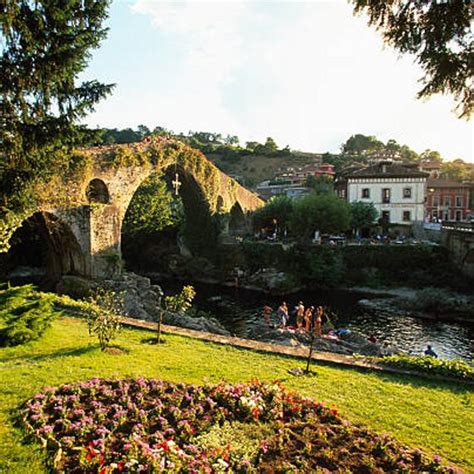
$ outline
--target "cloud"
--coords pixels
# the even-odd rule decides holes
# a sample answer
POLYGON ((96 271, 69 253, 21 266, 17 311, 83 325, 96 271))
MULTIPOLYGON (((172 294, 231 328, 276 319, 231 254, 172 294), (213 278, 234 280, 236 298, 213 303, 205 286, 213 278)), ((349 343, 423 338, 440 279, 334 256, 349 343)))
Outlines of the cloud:
POLYGON ((191 1, 167 2, 147 0, 137 0, 131 7, 132 13, 148 16, 157 31, 169 41, 176 57, 171 84, 166 90, 143 90, 144 105, 136 123, 162 124, 179 131, 194 129, 236 134, 245 140, 264 140, 266 136, 273 136, 279 144, 314 151, 336 150, 341 142, 354 133, 374 134, 385 140, 393 138, 420 151, 426 148, 438 149, 447 157, 461 156, 472 160, 471 124, 459 121, 451 112, 452 100, 440 97, 426 102, 415 101, 421 72, 409 56, 398 57, 390 48, 385 49, 377 32, 367 26, 366 18, 352 16, 352 7, 343 1, 307 2, 275 2, 235 1, 205 2, 191 1))

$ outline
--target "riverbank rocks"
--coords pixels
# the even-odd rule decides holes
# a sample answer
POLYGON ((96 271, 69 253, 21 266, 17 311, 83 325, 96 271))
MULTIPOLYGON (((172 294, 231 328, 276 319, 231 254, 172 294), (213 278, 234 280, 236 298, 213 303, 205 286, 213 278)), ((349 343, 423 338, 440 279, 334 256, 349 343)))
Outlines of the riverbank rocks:
MULTIPOLYGON (((122 293, 124 298, 125 310, 128 316, 138 319, 149 321, 158 321, 159 317, 159 303, 163 293, 160 286, 152 284, 149 278, 137 275, 133 273, 124 273, 120 279, 112 280, 105 280, 105 287, 113 291, 122 293)), ((176 314, 165 311, 163 315, 163 323, 166 324, 176 326, 223 335, 231 335, 216 319, 202 317, 196 318, 188 316, 184 314, 176 314)))
MULTIPOLYGON (((381 355, 382 349, 378 344, 370 343, 364 336, 352 332, 337 340, 321 338, 316 338, 314 342, 314 349, 325 352, 332 352, 347 355, 357 354, 370 356, 381 355)), ((247 334, 247 338, 265 342, 295 347, 309 347, 312 338, 309 334, 286 329, 284 330, 278 328, 273 325, 268 326, 263 322, 258 322, 251 327, 247 334)))
POLYGON ((468 322, 474 322, 474 297, 469 295, 456 293, 445 289, 437 288, 426 288, 421 290, 414 290, 400 289, 400 294, 397 294, 394 289, 390 294, 383 298, 363 299, 358 302, 363 307, 379 314, 385 314, 393 316, 411 316, 423 319, 468 322))
POLYGON ((274 294, 285 294, 297 290, 296 283, 293 276, 285 272, 279 271, 274 268, 264 268, 248 276, 243 281, 243 283, 248 284, 254 287, 257 287, 264 291, 274 294))
POLYGON ((163 322, 168 325, 181 327, 201 331, 209 332, 220 335, 229 336, 230 332, 223 327, 220 322, 213 318, 199 317, 191 317, 181 313, 176 314, 167 312, 164 312, 163 322))

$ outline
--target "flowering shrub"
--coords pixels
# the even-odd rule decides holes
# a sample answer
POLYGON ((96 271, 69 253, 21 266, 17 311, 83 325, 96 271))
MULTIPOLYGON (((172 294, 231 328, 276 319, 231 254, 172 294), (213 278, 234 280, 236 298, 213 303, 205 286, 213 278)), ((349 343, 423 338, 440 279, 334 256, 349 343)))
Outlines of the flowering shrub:
POLYGON ((248 384, 196 386, 150 379, 106 380, 96 378, 85 382, 65 385, 39 393, 26 403, 21 412, 23 423, 28 432, 50 449, 55 470, 70 473, 167 472, 205 473, 304 472, 332 472, 336 470, 363 472, 427 472, 436 473, 459 472, 452 468, 442 466, 438 457, 431 459, 417 450, 405 449, 388 437, 377 435, 342 419, 337 412, 315 401, 287 391, 277 384, 263 384, 257 381, 248 384))

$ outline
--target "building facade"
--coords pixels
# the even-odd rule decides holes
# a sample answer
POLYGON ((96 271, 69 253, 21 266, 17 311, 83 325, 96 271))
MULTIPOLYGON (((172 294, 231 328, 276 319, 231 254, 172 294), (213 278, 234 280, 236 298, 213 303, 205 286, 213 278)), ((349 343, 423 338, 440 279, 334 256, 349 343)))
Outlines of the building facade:
POLYGON ((469 220, 471 211, 470 204, 471 185, 465 184, 450 180, 442 179, 428 179, 427 186, 426 213, 426 221, 431 222, 439 222, 454 221, 463 222, 469 220))
POLYGON ((407 226, 417 222, 422 222, 425 216, 424 205, 425 207, 426 185, 428 174, 419 170, 416 165, 386 161, 382 161, 371 166, 357 170, 344 176, 347 202, 353 202, 360 201, 368 203, 373 203, 378 212, 381 219, 387 223, 407 226))

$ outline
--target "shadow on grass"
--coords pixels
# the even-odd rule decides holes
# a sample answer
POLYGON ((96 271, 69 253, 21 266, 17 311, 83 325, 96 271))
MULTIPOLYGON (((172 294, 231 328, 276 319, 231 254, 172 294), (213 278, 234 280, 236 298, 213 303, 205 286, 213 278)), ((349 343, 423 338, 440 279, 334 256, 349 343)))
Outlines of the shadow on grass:
POLYGON ((81 356, 99 349, 98 345, 90 345, 74 348, 68 348, 60 349, 56 351, 37 355, 26 355, 0 358, 0 362, 6 363, 7 362, 19 362, 23 361, 28 362, 35 362, 64 357, 74 357, 81 356))

